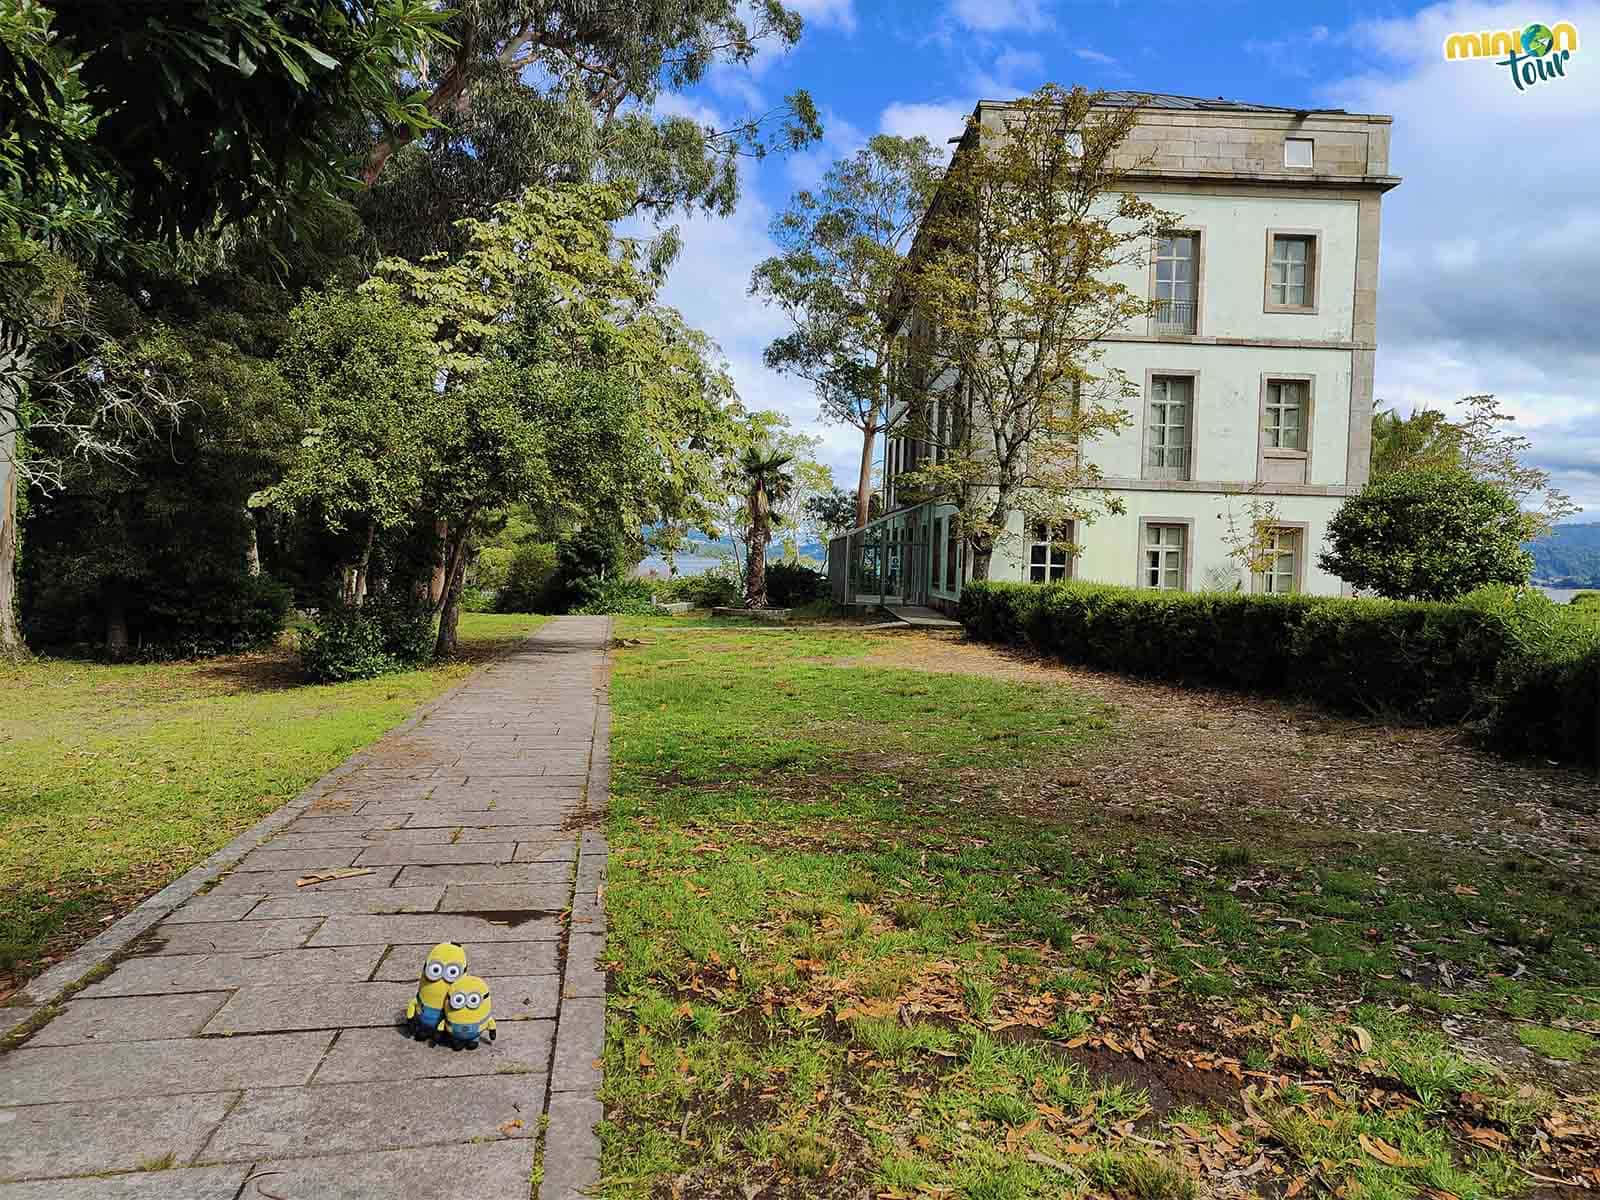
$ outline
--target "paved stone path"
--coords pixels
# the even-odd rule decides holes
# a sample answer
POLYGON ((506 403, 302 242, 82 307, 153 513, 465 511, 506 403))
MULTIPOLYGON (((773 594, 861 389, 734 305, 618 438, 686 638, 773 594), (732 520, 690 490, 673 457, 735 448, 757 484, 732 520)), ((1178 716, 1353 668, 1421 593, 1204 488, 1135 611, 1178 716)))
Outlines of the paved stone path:
POLYGON ((75 995, 23 1045, 0 1061, 0 1200, 215 1200, 377 1198, 431 1192, 480 1200, 527 1199, 544 1116, 542 1200, 571 1200, 598 1178, 599 1060, 603 1050, 604 840, 598 828, 608 792, 607 617, 552 620, 529 641, 320 781, 268 838, 131 946, 132 953, 75 995), (466 945, 470 969, 490 983, 499 1039, 471 1053, 410 1041, 396 1027, 429 946, 445 939, 466 945), (304 874, 370 867, 371 872, 301 888, 304 874))

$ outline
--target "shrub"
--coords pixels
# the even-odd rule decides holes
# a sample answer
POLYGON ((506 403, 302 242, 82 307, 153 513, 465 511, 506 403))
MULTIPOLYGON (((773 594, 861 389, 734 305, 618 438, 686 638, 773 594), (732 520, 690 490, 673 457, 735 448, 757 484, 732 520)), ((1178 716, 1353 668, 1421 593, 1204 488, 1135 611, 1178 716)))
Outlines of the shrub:
POLYGON ((769 562, 766 567, 766 580, 769 605, 779 608, 799 607, 830 596, 827 575, 801 563, 769 562))
POLYGON ((719 571, 713 571, 701 575, 677 576, 656 586, 656 598, 664 602, 687 601, 699 608, 730 607, 738 605, 742 598, 738 584, 726 574, 719 571))
POLYGON ((575 615, 649 615, 655 611, 652 599, 652 589, 647 581, 631 578, 612 578, 594 583, 588 590, 587 596, 571 610, 575 615))
POLYGON ((526 543, 516 548, 505 567, 503 579, 495 598, 495 610, 499 612, 547 612, 553 609, 551 591, 556 569, 555 545, 548 543, 526 543))
POLYGON ((1045 653, 1090 666, 1188 683, 1304 697, 1336 709, 1416 722, 1467 724, 1503 750, 1582 761, 1596 757, 1596 713, 1600 699, 1600 626, 1574 616, 1536 591, 1499 585, 1479 590, 1455 603, 1201 593, 1161 593, 1086 583, 1035 585, 977 581, 964 587, 958 614, 969 635, 983 641, 1030 644, 1045 653))
POLYGON ((142 654, 147 657, 200 657, 257 650, 273 643, 286 627, 292 606, 292 592, 287 586, 266 576, 239 575, 190 581, 188 588, 167 590, 150 596, 138 632, 142 654))
POLYGON ((1320 566, 1357 588, 1393 599, 1452 600, 1488 583, 1527 584, 1534 563, 1531 554, 1521 546, 1531 530, 1516 501, 1503 490, 1460 469, 1407 470, 1375 479, 1341 505, 1328 528, 1328 548, 1320 557, 1320 566))
POLYGON ((321 614, 301 636, 298 652, 307 677, 315 682, 340 682, 368 678, 413 667, 427 660, 434 646, 434 618, 431 605, 406 595, 372 595, 362 607, 335 607, 321 614))

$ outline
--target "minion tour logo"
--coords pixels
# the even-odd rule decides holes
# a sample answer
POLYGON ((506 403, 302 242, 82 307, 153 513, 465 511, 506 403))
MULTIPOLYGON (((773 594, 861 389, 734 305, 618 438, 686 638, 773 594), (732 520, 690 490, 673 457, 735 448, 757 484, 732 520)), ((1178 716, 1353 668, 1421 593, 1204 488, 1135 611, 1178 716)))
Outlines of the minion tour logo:
POLYGON ((1517 91, 1523 91, 1541 82, 1565 77, 1567 63, 1578 46, 1578 33, 1571 23, 1561 22, 1552 27, 1536 22, 1523 29, 1502 32, 1452 33, 1444 41, 1444 57, 1448 60, 1464 60, 1487 57, 1495 60, 1495 65, 1507 67, 1517 91))

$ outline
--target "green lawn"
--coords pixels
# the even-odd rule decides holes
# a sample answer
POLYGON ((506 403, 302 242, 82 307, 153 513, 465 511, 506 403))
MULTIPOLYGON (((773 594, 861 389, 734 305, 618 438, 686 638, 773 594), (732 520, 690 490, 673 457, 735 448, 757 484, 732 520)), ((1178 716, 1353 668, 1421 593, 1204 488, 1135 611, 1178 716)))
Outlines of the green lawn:
POLYGON ((1055 685, 855 665, 885 635, 846 631, 707 631, 621 620, 615 672, 608 953, 613 966, 605 1081, 604 1176, 607 1196, 1041 1197, 1115 1192, 1145 1200, 1188 1200, 1198 1193, 1475 1200, 1527 1191, 1535 1172, 1600 1171, 1600 1109, 1472 1063, 1441 1032, 1441 1014, 1468 1017, 1511 1044, 1587 1057, 1600 1016, 1599 932, 1591 880, 1403 835, 1369 836, 1281 821, 1230 827, 1075 806, 1048 786, 1058 766, 1091 754, 1113 772, 1147 754, 1137 708, 1115 708, 1055 685))
POLYGON ((288 651, 189 663, 120 666, 47 658, 0 670, 0 965, 15 983, 40 970, 45 958, 65 952, 297 794, 303 787, 460 679, 494 649, 535 629, 545 618, 466 613, 462 618, 463 662, 351 684, 314 686, 303 683, 288 651))

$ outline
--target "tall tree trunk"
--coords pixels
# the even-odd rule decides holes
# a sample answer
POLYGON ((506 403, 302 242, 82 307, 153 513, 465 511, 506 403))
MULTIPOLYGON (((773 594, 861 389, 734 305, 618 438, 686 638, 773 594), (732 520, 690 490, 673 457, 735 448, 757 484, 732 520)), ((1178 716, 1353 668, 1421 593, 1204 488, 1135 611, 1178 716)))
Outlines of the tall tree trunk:
POLYGON ((0 371, 11 377, 0 381, 0 658, 19 656, 27 651, 17 621, 16 594, 17 551, 19 543, 18 515, 20 494, 20 466, 16 459, 20 421, 19 400, 21 373, 14 358, 0 358, 0 371))
POLYGON ((356 567, 352 591, 354 604, 361 606, 368 592, 368 576, 375 535, 375 524, 370 521, 361 557, 356 567))
POLYGON ((246 548, 245 563, 247 574, 252 577, 259 577, 261 573, 261 564, 257 521, 254 511, 247 508, 245 512, 247 523, 248 540, 246 548))
POLYGON ((763 489, 759 485, 751 496, 752 526, 746 570, 745 591, 745 607, 752 609, 764 609, 769 605, 766 584, 766 553, 771 531, 770 514, 763 489))
POLYGON ((438 541, 437 559, 429 586, 428 596, 430 603, 437 607, 440 603, 444 593, 446 578, 446 562, 449 532, 449 522, 441 519, 435 522, 435 535, 438 541))
POLYGON ((457 523, 457 536, 445 558, 446 579, 439 605, 439 625, 434 656, 439 659, 451 658, 457 654, 459 646, 459 632, 460 602, 466 570, 472 554, 471 539, 472 520, 470 516, 457 523))
POLYGON ((856 514, 856 527, 861 528, 867 524, 870 514, 870 503, 872 488, 872 464, 877 430, 876 425, 877 410, 875 406, 872 416, 872 422, 863 431, 863 441, 858 482, 856 514))
POLYGON ((0 422, 7 426, 0 436, 0 659, 24 654, 26 650, 17 620, 16 609, 16 577, 18 534, 18 499, 20 472, 14 458, 16 442, 15 430, 9 427, 10 416, 0 411, 0 422))
POLYGON ((105 619, 105 649, 109 657, 116 659, 126 658, 129 650, 130 640, 127 623, 125 590, 119 581, 110 585, 105 597, 104 607, 105 619))

